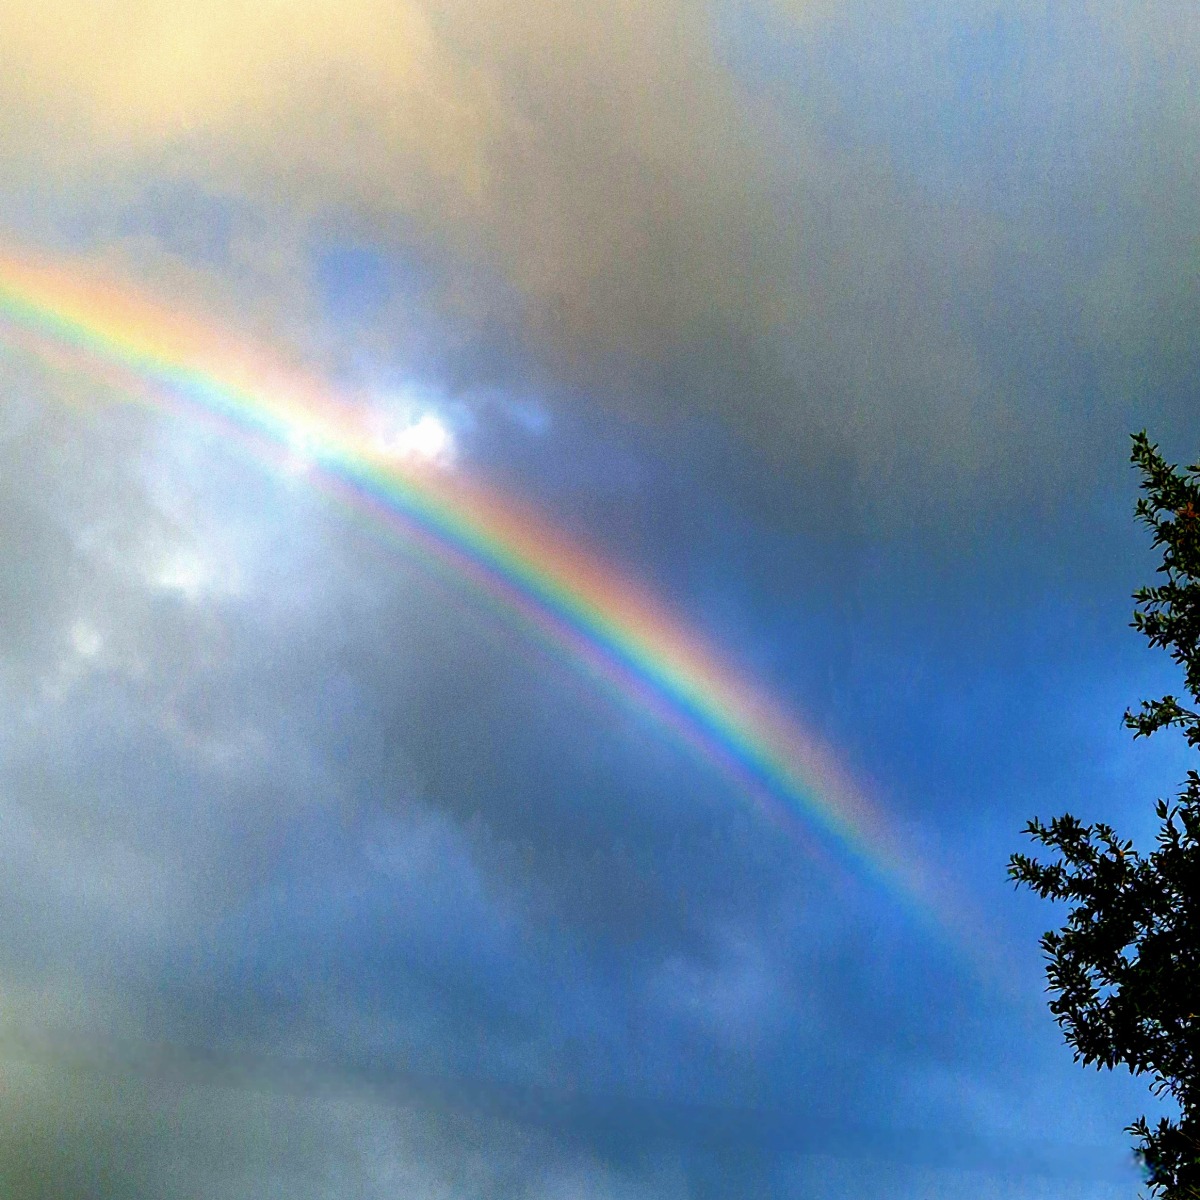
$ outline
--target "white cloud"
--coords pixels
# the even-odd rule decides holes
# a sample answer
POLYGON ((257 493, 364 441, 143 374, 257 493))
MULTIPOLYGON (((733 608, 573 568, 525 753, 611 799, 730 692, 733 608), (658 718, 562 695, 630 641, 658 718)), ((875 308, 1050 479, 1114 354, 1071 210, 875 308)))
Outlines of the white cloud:
POLYGON ((447 424, 435 413, 425 412, 406 422, 397 424, 391 431, 380 434, 378 440, 379 449, 385 455, 407 462, 426 463, 439 466, 449 465, 454 460, 455 446, 453 435, 447 424))

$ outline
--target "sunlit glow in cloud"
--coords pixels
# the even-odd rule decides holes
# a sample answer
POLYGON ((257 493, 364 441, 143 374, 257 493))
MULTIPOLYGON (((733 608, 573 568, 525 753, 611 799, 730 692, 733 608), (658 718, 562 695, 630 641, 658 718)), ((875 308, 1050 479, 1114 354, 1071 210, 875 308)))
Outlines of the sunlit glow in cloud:
POLYGON ((425 462, 439 466, 448 466, 453 462, 455 446, 453 436, 447 424, 435 414, 427 412, 416 418, 379 435, 379 447, 388 455, 407 462, 425 462))
POLYGON ((307 430, 297 429, 288 436, 288 452, 283 464, 286 470, 296 476, 308 475, 314 465, 318 449, 318 442, 315 436, 307 430))
POLYGON ((178 594, 189 601, 195 602, 214 582, 211 566, 198 554, 188 551, 181 551, 172 554, 163 560, 151 574, 151 582, 160 589, 178 594))
POLYGON ((82 659, 93 659, 99 654, 103 647, 103 638, 97 629, 90 622, 81 619, 73 624, 70 631, 70 640, 73 651, 82 659))
MULTIPOLYGON (((44 674, 40 683, 39 696, 40 702, 59 703, 79 681, 103 665, 107 640, 90 618, 78 617, 64 630, 62 646, 56 665, 44 674)), ((27 717, 35 716, 37 705, 36 701, 26 712, 27 717)))

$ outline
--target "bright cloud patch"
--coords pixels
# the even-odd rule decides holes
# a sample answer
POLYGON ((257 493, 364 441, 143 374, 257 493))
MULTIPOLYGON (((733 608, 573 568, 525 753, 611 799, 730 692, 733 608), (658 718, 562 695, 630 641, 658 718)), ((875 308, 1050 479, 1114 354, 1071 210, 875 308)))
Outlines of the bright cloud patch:
POLYGON ((440 419, 431 414, 426 414, 400 431, 391 441, 389 449, 399 457, 422 459, 428 461, 442 461, 449 457, 453 448, 450 432, 440 419))
POLYGON ((454 456, 454 440, 450 429, 442 419, 433 413, 426 412, 397 425, 390 430, 386 430, 379 435, 379 445, 384 452, 400 460, 431 463, 437 465, 450 465, 454 456))

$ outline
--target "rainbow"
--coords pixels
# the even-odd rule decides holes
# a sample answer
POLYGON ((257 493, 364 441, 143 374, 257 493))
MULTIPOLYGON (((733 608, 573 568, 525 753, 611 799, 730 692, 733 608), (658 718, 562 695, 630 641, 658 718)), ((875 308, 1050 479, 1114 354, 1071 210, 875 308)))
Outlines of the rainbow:
POLYGON ((370 426, 366 407, 288 371, 200 322, 154 306, 130 290, 81 270, 0 255, 0 347, 28 352, 111 385, 123 399, 204 422, 280 461, 302 453, 310 480, 505 612, 601 684, 649 713, 724 773, 769 815, 821 836, 820 842, 911 903, 907 905, 945 932, 947 921, 936 917, 937 897, 913 856, 903 851, 881 818, 819 742, 659 601, 527 508, 451 471, 396 458, 370 426))

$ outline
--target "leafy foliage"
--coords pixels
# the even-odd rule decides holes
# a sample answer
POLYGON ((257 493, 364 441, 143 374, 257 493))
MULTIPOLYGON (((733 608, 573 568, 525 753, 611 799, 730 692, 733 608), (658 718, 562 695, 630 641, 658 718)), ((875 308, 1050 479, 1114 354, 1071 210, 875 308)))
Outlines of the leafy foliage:
MULTIPOLYGON (((1200 774, 1191 769, 1175 802, 1157 802, 1157 847, 1143 855, 1106 824, 1086 825, 1067 813, 1046 825, 1035 819, 1024 830, 1032 839, 1058 853, 1049 863, 1019 853, 1010 858, 1009 877, 1044 897, 1072 904, 1066 925, 1040 939, 1046 956, 1051 1008, 1079 1062, 1111 1069, 1121 1063, 1136 1074, 1149 1074, 1155 1094, 1171 1096, 1181 1109, 1178 1122, 1164 1118, 1153 1128, 1141 1117, 1130 1126, 1151 1191, 1167 1200, 1200 1200, 1200 774)), ((1133 626, 1182 666, 1191 708, 1172 695, 1142 703, 1139 712, 1127 711, 1123 720, 1137 738, 1174 726, 1192 747, 1200 748, 1200 574, 1200 462, 1185 470, 1169 465, 1143 432, 1134 436, 1132 460, 1143 476, 1136 516, 1153 531, 1153 546, 1164 547, 1160 583, 1137 590, 1133 626)))

